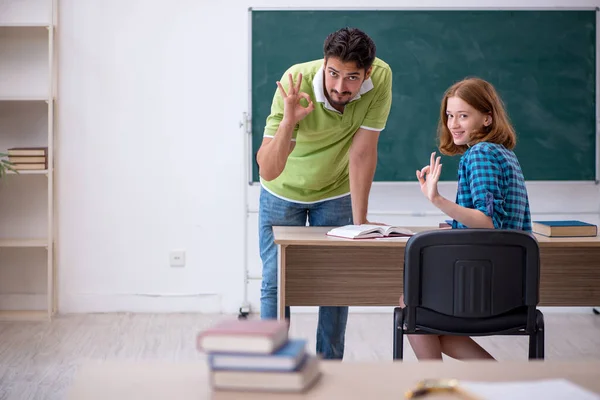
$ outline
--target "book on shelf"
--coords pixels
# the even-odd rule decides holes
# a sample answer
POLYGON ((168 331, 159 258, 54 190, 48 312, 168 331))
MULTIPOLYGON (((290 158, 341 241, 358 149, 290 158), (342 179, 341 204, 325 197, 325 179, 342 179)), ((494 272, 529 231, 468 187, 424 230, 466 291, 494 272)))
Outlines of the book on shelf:
POLYGON ((47 156, 8 156, 8 161, 14 164, 25 163, 23 164, 36 163, 46 163, 47 158, 45 157, 47 156))
POLYGON ((48 147, 14 147, 7 150, 7 154, 10 156, 42 156, 46 157, 48 152, 48 147))
POLYGON ((46 170, 48 165, 47 152, 47 147, 14 147, 7 150, 8 156, 8 160, 11 164, 12 169, 17 171, 34 170, 46 170))
POLYGON ((532 232, 545 236, 552 237, 592 237, 597 236, 598 232, 597 229, 597 225, 577 220, 554 220, 550 221, 532 221, 532 232))
POLYGON ((287 342, 288 336, 288 330, 287 323, 282 320, 225 320, 199 333, 197 337, 197 349, 204 352, 222 352, 255 353, 269 354, 279 349, 287 342))
POLYGON ((369 224, 362 224, 360 225, 348 225, 334 228, 326 232, 328 236, 338 237, 352 239, 363 239, 387 237, 406 237, 414 235, 414 232, 406 228, 398 226, 369 224))
POLYGON ((14 169, 18 171, 25 170, 45 170, 46 168, 46 164, 44 163, 15 163, 10 166, 14 169))

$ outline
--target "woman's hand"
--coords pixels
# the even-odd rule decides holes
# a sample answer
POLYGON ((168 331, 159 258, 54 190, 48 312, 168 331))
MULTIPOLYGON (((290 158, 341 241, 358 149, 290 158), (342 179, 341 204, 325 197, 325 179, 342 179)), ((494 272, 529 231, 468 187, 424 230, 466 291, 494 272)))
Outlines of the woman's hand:
POLYGON ((435 152, 431 153, 430 164, 415 172, 420 185, 421 190, 426 197, 432 202, 439 196, 437 185, 441 174, 442 166, 440 162, 441 157, 435 157, 435 152))

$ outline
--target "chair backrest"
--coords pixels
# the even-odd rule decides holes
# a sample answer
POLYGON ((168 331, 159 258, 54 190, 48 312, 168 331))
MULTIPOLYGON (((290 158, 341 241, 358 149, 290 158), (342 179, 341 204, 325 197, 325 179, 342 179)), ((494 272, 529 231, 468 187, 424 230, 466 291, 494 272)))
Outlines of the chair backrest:
POLYGON ((445 315, 464 318, 482 318, 496 316, 527 305, 533 311, 539 302, 539 286, 540 268, 538 243, 533 235, 524 231, 487 229, 453 229, 421 232, 410 238, 406 245, 404 261, 404 302, 408 308, 423 307, 445 315))

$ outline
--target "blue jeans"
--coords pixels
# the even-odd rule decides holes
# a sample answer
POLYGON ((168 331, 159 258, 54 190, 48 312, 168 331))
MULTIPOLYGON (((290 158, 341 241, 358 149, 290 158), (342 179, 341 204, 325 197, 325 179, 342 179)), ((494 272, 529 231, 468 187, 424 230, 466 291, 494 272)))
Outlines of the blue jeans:
MULTIPOLYGON (((312 204, 304 204, 286 201, 275 196, 261 187, 259 211, 259 239, 260 255, 263 264, 261 294, 261 319, 277 319, 277 287, 278 283, 277 268, 277 246, 274 242, 272 226, 306 226, 307 217, 310 226, 339 226, 352 224, 352 208, 350 195, 335 199, 312 204)), ((320 306, 318 318, 316 352, 326 359, 343 359, 345 334, 348 315, 348 306, 320 306)), ((290 310, 288 305, 285 309, 285 318, 290 319, 290 310)))

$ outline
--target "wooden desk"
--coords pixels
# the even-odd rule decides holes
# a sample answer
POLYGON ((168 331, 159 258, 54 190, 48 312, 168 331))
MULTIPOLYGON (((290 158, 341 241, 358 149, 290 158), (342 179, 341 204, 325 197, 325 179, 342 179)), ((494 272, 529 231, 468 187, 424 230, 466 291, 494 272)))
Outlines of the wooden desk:
MULTIPOLYGON (((284 317, 284 306, 396 306, 403 289, 403 259, 407 238, 383 240, 351 240, 326 236, 327 227, 274 227, 274 239, 279 251, 278 274, 278 318, 284 317)), ((586 238, 549 238, 537 235, 541 256, 540 306, 600 306, 600 237, 586 238)), ((409 227, 416 232, 435 229, 430 227, 409 227)))
MULTIPOLYGON (((593 392, 600 394, 600 362, 595 361, 585 362, 499 362, 481 361, 477 362, 435 361, 405 363, 399 362, 357 363, 327 360, 321 362, 322 377, 306 394, 291 394, 223 392, 211 392, 209 384, 209 372, 205 362, 201 361, 184 363, 149 361, 111 361, 85 364, 75 376, 67 398, 71 400, 145 400, 160 399, 197 400, 254 399, 258 400, 279 399, 361 399, 396 400, 404 398, 404 393, 421 380, 427 378, 453 378, 475 381, 517 381, 558 378, 564 378, 593 392)), ((438 398, 458 398, 453 396, 428 396, 427 400, 438 398)))

